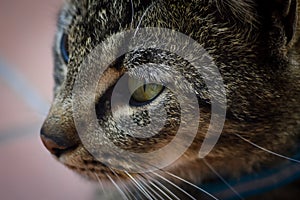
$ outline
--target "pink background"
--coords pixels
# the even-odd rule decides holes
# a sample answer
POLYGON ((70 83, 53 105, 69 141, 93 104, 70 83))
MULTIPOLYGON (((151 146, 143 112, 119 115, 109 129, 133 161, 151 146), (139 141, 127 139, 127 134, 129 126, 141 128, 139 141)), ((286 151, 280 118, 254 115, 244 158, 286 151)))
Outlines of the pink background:
POLYGON ((1 92, 0 117, 0 200, 14 200, 18 199, 27 200, 40 199, 44 200, 81 199, 88 200, 93 198, 95 191, 95 187, 54 160, 43 146, 39 137, 39 130, 44 119, 51 102, 53 82, 52 77, 52 68, 53 64, 51 48, 55 30, 56 16, 63 0, 0 0, 0 63, 5 61, 5 65, 0 65, 0 94, 1 92))

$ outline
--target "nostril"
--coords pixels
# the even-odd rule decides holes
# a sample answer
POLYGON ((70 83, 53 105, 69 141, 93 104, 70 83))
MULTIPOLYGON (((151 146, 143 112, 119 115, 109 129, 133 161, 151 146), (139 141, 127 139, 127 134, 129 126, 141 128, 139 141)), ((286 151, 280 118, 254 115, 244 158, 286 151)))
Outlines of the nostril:
POLYGON ((54 155, 58 157, 65 153, 75 149, 76 148, 81 144, 80 142, 80 138, 78 137, 77 132, 72 123, 68 121, 67 122, 65 118, 61 120, 60 121, 60 117, 55 115, 50 115, 50 117, 48 116, 41 128, 40 132, 40 136, 43 143, 46 148, 54 155))
POLYGON ((51 153, 57 157, 59 157, 63 154, 69 151, 73 150, 78 146, 73 146, 75 147, 71 147, 64 149, 53 148, 51 153))
POLYGON ((77 146, 78 145, 69 146, 71 145, 67 145, 57 144, 59 143, 54 140, 56 139, 46 137, 43 130, 41 130, 41 139, 44 145, 51 153, 57 157, 59 157, 63 154, 69 151, 74 150, 77 146))

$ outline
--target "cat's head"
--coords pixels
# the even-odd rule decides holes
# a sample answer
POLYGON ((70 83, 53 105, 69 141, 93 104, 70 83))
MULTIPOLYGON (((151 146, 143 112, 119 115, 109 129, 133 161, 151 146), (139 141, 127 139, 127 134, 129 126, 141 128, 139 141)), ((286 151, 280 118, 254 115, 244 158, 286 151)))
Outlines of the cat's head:
MULTIPOLYGON (((258 0, 172 1, 122 1, 71 0, 66 3, 59 16, 58 29, 54 45, 55 65, 55 96, 49 113, 41 131, 42 140, 51 153, 62 163, 77 172, 94 180, 116 178, 127 179, 140 175, 126 171, 141 163, 134 163, 132 159, 120 156, 105 143, 107 139, 122 152, 128 152, 142 155, 153 152, 169 145, 180 129, 187 136, 178 140, 186 145, 185 140, 191 140, 187 150, 163 169, 194 183, 212 177, 213 173, 205 163, 206 161, 219 173, 226 176, 237 176, 246 172, 250 173, 278 160, 264 150, 254 147, 249 141, 272 151, 289 155, 293 153, 293 145, 299 131, 299 88, 299 68, 289 64, 288 49, 296 45, 297 2, 293 0, 276 0, 262 1, 258 0), (211 124, 213 102, 226 103, 226 117, 221 136, 214 148, 205 158, 205 162, 199 157, 199 151, 209 129, 219 125, 222 121, 211 124), (185 58, 161 47, 174 42, 175 35, 167 30, 183 34, 185 38, 190 38, 202 48, 203 52, 195 46, 186 47, 181 41, 173 49, 183 48, 186 53, 185 58), (223 81, 213 80, 218 76, 198 73, 202 66, 193 65, 192 60, 197 60, 197 51, 199 57, 206 55, 207 61, 200 62, 210 71, 214 65, 223 81), (195 99, 189 97, 176 95, 169 83, 179 87, 183 93, 193 91, 195 99), (97 70, 86 72, 90 66, 94 68, 112 60, 99 75, 97 70), (93 129, 90 112, 95 113, 97 125, 101 127, 101 131, 93 129), (225 92, 227 96, 218 93, 210 94, 208 83, 218 91, 225 92), (198 107, 183 106, 180 102, 196 102, 198 107), (130 131, 133 125, 140 132, 136 138, 130 131), (117 101, 130 94, 127 104, 117 101), (134 37, 138 41, 134 46, 129 43, 134 37), (146 49, 148 40, 147 36, 154 40, 146 49), (199 115, 196 122, 190 124, 189 118, 193 119, 199 115), (118 83, 122 89, 115 93, 118 83), (146 29, 146 27, 157 27, 162 29, 146 29), (112 96, 116 102, 112 108, 112 96), (161 124, 156 131, 155 124, 161 124), (182 83, 178 77, 185 79, 182 83), (128 52, 122 52, 127 47, 128 52), (223 99, 218 99, 219 94, 223 99)), ((157 154, 156 160, 163 162, 177 153, 176 149, 181 149, 181 142, 176 142, 173 151, 157 154)))

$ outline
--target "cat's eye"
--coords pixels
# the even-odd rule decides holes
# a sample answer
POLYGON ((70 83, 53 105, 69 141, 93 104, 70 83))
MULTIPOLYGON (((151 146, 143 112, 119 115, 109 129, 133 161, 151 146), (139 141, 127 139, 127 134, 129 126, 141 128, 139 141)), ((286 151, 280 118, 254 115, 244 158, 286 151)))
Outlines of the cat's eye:
POLYGON ((129 90, 132 95, 131 96, 130 103, 134 105, 143 105, 152 101, 161 94, 161 93, 164 89, 164 86, 159 84, 151 83, 145 83, 141 80, 132 78, 129 78, 128 81, 128 86, 129 90))
POLYGON ((61 38, 60 47, 61 55, 65 63, 68 63, 69 59, 69 54, 68 47, 69 49, 68 42, 68 35, 65 33, 64 33, 61 38))

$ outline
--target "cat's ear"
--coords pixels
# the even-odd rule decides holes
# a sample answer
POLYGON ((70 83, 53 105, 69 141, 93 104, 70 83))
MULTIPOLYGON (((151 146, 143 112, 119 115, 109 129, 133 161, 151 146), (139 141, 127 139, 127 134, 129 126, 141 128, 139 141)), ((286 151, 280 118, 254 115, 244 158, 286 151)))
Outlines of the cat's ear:
POLYGON ((281 27, 286 37, 286 40, 287 44, 290 43, 293 38, 295 34, 297 23, 298 15, 297 17, 297 12, 298 0, 256 0, 259 6, 260 10, 260 14, 263 16, 264 20, 264 25, 272 27, 277 26, 277 27, 281 27))

